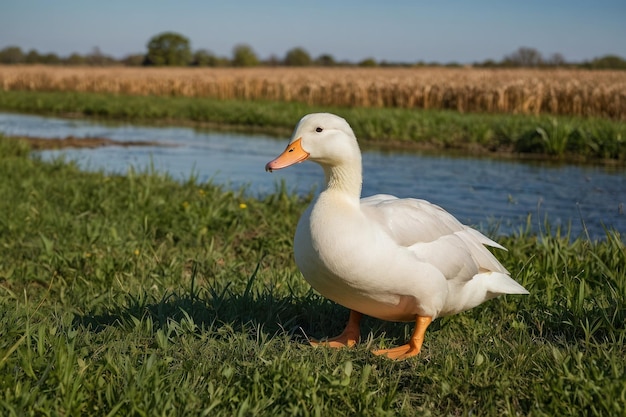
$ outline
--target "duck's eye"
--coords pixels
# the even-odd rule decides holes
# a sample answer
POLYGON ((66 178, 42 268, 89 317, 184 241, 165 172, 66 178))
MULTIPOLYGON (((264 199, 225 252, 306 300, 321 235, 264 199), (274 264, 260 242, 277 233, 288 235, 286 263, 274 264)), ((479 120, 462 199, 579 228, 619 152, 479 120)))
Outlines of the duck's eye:
POLYGON ((317 127, 315 130, 316 132, 321 133, 323 130, 323 128, 321 127, 317 127))

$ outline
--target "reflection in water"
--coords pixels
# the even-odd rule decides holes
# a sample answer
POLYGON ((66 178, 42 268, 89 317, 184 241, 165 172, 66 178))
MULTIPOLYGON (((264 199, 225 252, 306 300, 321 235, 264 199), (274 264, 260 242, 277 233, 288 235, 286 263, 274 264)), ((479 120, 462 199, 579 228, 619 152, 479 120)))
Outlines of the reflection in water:
MULTIPOLYGON (((426 199, 443 207, 464 222, 488 231, 497 226, 499 233, 508 233, 525 228, 528 215, 532 215, 532 225, 535 231, 543 230, 543 222, 546 217, 552 226, 571 226, 573 236, 583 234, 583 222, 592 238, 603 238, 605 226, 614 228, 622 233, 626 232, 626 215, 623 208, 626 201, 626 170, 622 168, 610 170, 601 167, 539 164, 485 159, 430 156, 411 153, 367 151, 363 155, 364 175, 363 196, 379 193, 426 199)), ((119 141, 147 141, 176 146, 112 147, 41 152, 42 158, 47 159, 64 155, 86 169, 124 174, 131 166, 139 170, 154 168, 183 181, 193 175, 201 182, 209 181, 233 188, 247 187, 247 192, 255 196, 275 192, 277 183, 284 179, 289 190, 303 194, 320 188, 323 175, 320 167, 309 162, 270 175, 264 172, 264 165, 283 150, 287 140, 258 135, 208 132, 189 128, 119 125, 0 113, 0 132, 9 135, 24 135, 40 137, 104 137, 119 141)))

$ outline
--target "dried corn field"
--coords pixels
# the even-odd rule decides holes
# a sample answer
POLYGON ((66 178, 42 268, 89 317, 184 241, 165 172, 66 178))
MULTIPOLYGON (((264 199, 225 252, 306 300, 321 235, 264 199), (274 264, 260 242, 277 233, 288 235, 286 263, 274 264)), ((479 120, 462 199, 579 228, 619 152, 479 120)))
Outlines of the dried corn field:
POLYGON ((297 101, 315 105, 369 107, 389 107, 456 110, 462 112, 485 112, 590 116, 626 120, 626 72, 553 69, 398 68, 263 68, 245 69, 223 68, 131 68, 121 67, 103 68, 24 66, 0 66, 0 85, 3 90, 70 91, 139 95, 163 95, 218 98, 216 99, 259 99, 283 101, 297 101))

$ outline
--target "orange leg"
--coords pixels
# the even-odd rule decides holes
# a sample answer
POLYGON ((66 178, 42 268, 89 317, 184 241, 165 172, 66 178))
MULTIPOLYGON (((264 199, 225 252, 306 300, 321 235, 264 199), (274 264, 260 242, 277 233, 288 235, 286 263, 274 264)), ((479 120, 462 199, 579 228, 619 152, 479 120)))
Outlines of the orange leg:
POLYGON ((377 355, 383 355, 394 360, 400 360, 415 356, 420 352, 426 330, 432 321, 432 317, 424 316, 425 317, 419 316, 416 319, 416 325, 412 335, 407 344, 395 348, 387 349, 382 349, 372 352, 377 355))
POLYGON ((351 310, 348 322, 344 330, 339 336, 321 341, 313 340, 309 340, 309 343, 313 346, 325 346, 335 348, 348 347, 352 347, 356 345, 360 339, 360 322, 362 317, 362 313, 351 310))

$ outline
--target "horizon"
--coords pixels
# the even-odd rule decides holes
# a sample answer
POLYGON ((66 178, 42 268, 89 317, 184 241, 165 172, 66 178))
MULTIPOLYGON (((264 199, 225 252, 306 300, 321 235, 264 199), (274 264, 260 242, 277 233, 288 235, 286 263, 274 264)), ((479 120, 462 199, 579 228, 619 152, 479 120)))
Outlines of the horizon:
POLYGON ((569 62, 582 62, 608 55, 626 57, 626 26, 622 23, 626 15, 626 2, 602 0, 591 5, 579 0, 570 2, 559 0, 546 5, 534 0, 521 4, 482 0, 469 4, 456 0, 436 4, 401 1, 383 5, 370 0, 358 2, 352 0, 338 4, 325 0, 314 4, 299 2, 286 4, 273 0, 260 4, 248 0, 226 4, 189 0, 183 3, 165 1, 154 4, 146 0, 140 0, 130 3, 114 0, 105 4, 84 3, 79 0, 60 0, 56 2, 41 0, 25 0, 6 4, 0 19, 0 49, 15 45, 26 52, 34 49, 41 54, 52 53, 65 57, 75 53, 87 55, 98 49, 102 54, 120 59, 130 55, 145 54, 149 39, 163 32, 176 32, 189 39, 192 51, 205 49, 220 57, 231 57, 233 48, 242 44, 249 45, 262 61, 274 57, 283 58, 290 49, 301 47, 314 58, 327 53, 338 62, 357 62, 367 59, 392 63, 449 63, 470 64, 490 60, 499 61, 522 47, 533 48, 546 57, 559 53, 569 62))

